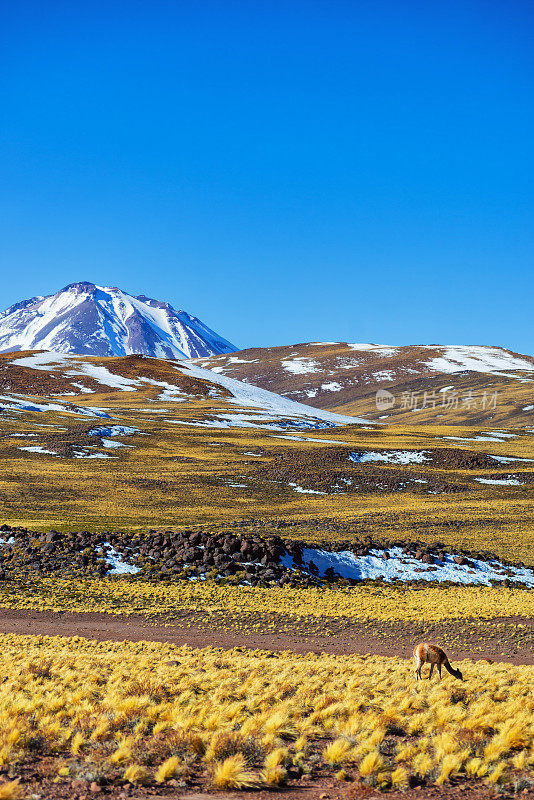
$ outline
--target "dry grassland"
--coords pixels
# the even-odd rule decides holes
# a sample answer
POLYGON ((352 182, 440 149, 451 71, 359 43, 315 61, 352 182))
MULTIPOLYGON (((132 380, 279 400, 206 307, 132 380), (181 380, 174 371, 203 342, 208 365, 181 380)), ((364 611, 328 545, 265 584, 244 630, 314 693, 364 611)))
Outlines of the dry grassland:
MULTIPOLYGON (((76 421, 77 432, 67 414, 29 412, 1 420, 0 455, 3 467, 0 479, 0 519, 9 524, 29 525, 36 529, 80 530, 171 528, 201 524, 219 526, 238 520, 260 519, 269 524, 292 521, 297 524, 285 534, 312 540, 350 538, 351 531, 387 540, 404 537, 476 550, 489 549, 500 555, 534 563, 534 525, 532 495, 534 463, 522 462, 496 464, 494 469, 447 469, 424 464, 402 467, 405 477, 427 475, 428 481, 462 484, 463 490, 453 493, 421 493, 421 484, 399 490, 365 490, 322 495, 298 493, 285 483, 260 478, 257 473, 260 464, 268 465, 279 451, 298 454, 332 446, 318 442, 282 441, 285 434, 258 429, 211 429, 179 424, 211 417, 222 406, 202 400, 167 405, 153 401, 153 407, 165 413, 149 415, 137 407, 151 399, 136 393, 116 392, 103 396, 91 395, 91 404, 104 403, 113 420, 76 421), (142 433, 121 439, 134 447, 106 451, 113 459, 84 459, 21 451, 19 446, 51 447, 46 437, 64 434, 66 448, 79 439, 79 430, 110 423, 138 427, 142 433), (521 471, 523 486, 483 486, 473 478, 514 473, 521 471), (11 436, 22 433, 38 434, 26 439, 11 436), (334 524, 325 535, 323 524, 333 520, 334 524)), ((327 431, 295 432, 305 438, 334 439, 353 449, 433 449, 453 446, 473 452, 530 458, 534 450, 534 435, 525 429, 503 443, 453 442, 442 437, 458 434, 458 428, 402 427, 367 430, 355 426, 327 431)), ((400 473, 398 468, 379 466, 385 476, 400 473)))
POLYGON ((275 787, 301 774, 329 773, 341 780, 353 779, 383 789, 475 777, 491 786, 528 787, 527 771, 534 765, 534 701, 532 695, 533 667, 461 662, 466 681, 415 682, 411 663, 402 660, 377 657, 278 654, 255 651, 194 650, 150 643, 97 643, 77 638, 22 637, 10 635, 0 637, 0 764, 9 764, 11 769, 40 760, 40 775, 63 782, 83 780, 153 785, 175 779, 221 788, 275 787))
POLYGON ((149 583, 129 581, 125 579, 77 580, 54 578, 41 578, 25 583, 0 585, 0 606, 18 609, 33 609, 47 611, 105 612, 115 614, 141 614, 151 617, 165 616, 170 620, 181 611, 191 611, 249 620, 250 629, 256 615, 278 614, 298 618, 338 618, 363 621, 433 621, 501 618, 517 616, 534 617, 534 592, 526 589, 473 586, 427 586, 416 589, 412 587, 379 585, 354 586, 346 589, 325 587, 303 589, 277 586, 268 588, 225 585, 208 582, 149 583))

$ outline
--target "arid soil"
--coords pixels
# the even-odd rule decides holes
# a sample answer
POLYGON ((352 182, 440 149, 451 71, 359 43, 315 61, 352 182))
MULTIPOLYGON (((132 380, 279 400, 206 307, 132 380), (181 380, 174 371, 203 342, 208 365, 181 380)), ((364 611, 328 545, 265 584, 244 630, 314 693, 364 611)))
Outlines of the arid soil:
MULTIPOLYGON (((117 800, 271 800, 276 797, 285 800, 384 800, 460 800, 467 795, 470 800, 495 800, 496 792, 480 782, 458 783, 452 781, 442 787, 433 786, 416 788, 400 792, 390 791, 384 794, 358 781, 346 782, 334 780, 330 777, 311 778, 306 776, 279 789, 271 790, 229 792, 194 786, 180 786, 178 781, 170 781, 162 787, 100 786, 80 781, 61 784, 48 779, 39 781, 37 775, 33 778, 25 775, 24 796, 38 800, 88 800, 93 797, 110 798, 117 800)), ((518 793, 499 792, 499 797, 520 797, 528 800, 534 797, 534 785, 519 789, 518 793)), ((0 789, 2 784, 0 771, 0 789)))
POLYGON ((384 622, 364 623, 339 619, 331 622, 315 619, 305 620, 269 615, 269 623, 276 622, 275 631, 247 633, 247 621, 211 615, 207 617, 195 612, 184 612, 173 620, 149 618, 139 615, 115 615, 102 613, 44 612, 1 608, 0 613, 0 632, 39 635, 81 636, 99 641, 146 640, 198 647, 213 646, 227 649, 239 647, 277 651, 289 650, 299 653, 313 652, 373 654, 411 658, 414 645, 424 639, 435 641, 447 647, 451 660, 472 659, 488 659, 518 664, 534 664, 534 619, 525 617, 506 618, 487 621, 464 620, 435 623, 384 622))
MULTIPOLYGON (((359 781, 340 781, 324 776, 312 778, 305 776, 279 789, 269 790, 254 790, 237 792, 214 790, 199 786, 183 786, 177 781, 173 780, 160 787, 102 786, 81 781, 65 783, 56 783, 49 779, 39 780, 39 775, 24 775, 24 797, 40 800, 86 800, 94 797, 109 798, 116 800, 270 800, 274 797, 287 800, 381 800, 386 797, 391 800, 460 800, 467 795, 471 800, 494 800, 496 796, 495 789, 486 786, 480 782, 457 783, 453 780, 442 787, 432 786, 415 788, 400 792, 392 791, 383 794, 359 781)), ((499 790, 500 797, 520 797, 528 800, 534 797, 534 785, 524 788, 518 786, 518 792, 510 793, 499 790)), ((2 786, 2 772, 0 768, 0 790, 2 786)))

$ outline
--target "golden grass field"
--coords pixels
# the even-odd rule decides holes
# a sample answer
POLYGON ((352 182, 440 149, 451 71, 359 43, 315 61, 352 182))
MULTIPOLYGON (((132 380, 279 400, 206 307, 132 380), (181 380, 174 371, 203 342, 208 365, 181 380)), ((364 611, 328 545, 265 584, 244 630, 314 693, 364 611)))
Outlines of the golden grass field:
POLYGON ((265 615, 273 612, 298 618, 325 617, 373 621, 432 621, 477 619, 488 620, 516 615, 534 617, 534 592, 524 589, 477 586, 426 586, 418 590, 403 586, 373 585, 354 586, 346 589, 328 588, 257 587, 221 585, 209 581, 166 583, 129 582, 125 579, 75 580, 42 577, 23 584, 0 586, 0 605, 8 608, 50 611, 104 612, 114 614, 141 614, 151 617, 166 616, 169 620, 180 611, 201 611, 206 615, 224 613, 230 618, 252 620, 255 615, 265 615))
POLYGON ((282 785, 291 774, 327 772, 341 781, 351 778, 383 789, 407 787, 409 780, 445 785, 452 777, 476 777, 491 785, 517 785, 534 763, 534 667, 461 662, 465 680, 415 681, 411 663, 399 659, 378 657, 277 654, 255 651, 196 650, 146 642, 96 643, 78 638, 6 636, 0 637, 0 764, 21 765, 42 759, 47 777, 66 782, 78 779, 158 784, 177 777, 221 789, 282 785))

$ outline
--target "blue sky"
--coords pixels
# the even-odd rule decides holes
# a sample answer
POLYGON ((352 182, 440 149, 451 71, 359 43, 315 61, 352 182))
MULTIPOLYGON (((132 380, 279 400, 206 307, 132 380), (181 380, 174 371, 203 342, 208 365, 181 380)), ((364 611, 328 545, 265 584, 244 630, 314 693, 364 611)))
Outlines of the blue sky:
POLYGON ((513 0, 396 2, 192 1, 34 2, 3 4, 0 22, 1 308, 32 295, 50 293, 73 281, 87 280, 165 299, 195 314, 239 346, 266 346, 316 340, 409 343, 498 344, 533 354, 534 218, 533 148, 534 134, 534 13, 530 4, 513 0))

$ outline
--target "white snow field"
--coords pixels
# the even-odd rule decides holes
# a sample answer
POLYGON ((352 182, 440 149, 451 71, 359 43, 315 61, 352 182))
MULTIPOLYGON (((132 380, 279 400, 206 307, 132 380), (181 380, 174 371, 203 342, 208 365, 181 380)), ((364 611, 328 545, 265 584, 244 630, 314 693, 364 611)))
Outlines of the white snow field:
POLYGON ((104 426, 93 428, 88 431, 88 436, 105 436, 110 437, 131 435, 134 433, 142 433, 139 429, 135 427, 119 425, 112 425, 110 426, 104 426))
POLYGON ((428 451, 402 451, 367 452, 360 453, 358 452, 352 452, 348 458, 355 463, 376 462, 383 462, 395 464, 404 464, 421 463, 430 460, 427 455, 428 451))
POLYGON ((316 361, 310 358, 302 357, 297 357, 293 359, 282 360, 281 364, 284 370, 293 374, 309 374, 319 372, 320 370, 316 361))
POLYGON ((1 537, 0 538, 0 546, 3 546, 8 545, 14 543, 14 538, 12 537, 5 539, 1 537))
POLYGON ((504 434, 504 438, 502 434, 493 434, 489 435, 480 435, 469 437, 450 436, 438 437, 444 440, 450 440, 466 442, 472 442, 477 441, 495 443, 503 443, 506 438, 515 437, 517 434, 504 434))
POLYGON ((520 481, 515 476, 511 476, 509 478, 503 479, 474 478, 477 482, 488 485, 493 485, 497 486, 501 485, 516 486, 524 485, 524 483, 520 481))
POLYGON ((335 381, 330 381, 332 382, 325 383, 321 385, 321 389, 324 391, 336 392, 341 391, 343 387, 339 383, 335 381))
POLYGON ((348 347, 354 351, 371 352, 382 357, 388 357, 396 355, 399 351, 399 348, 395 346, 379 344, 361 343, 348 343, 348 347))
POLYGON ((517 457, 509 456, 490 455, 491 458, 499 462, 505 463, 514 462, 534 462, 534 459, 528 458, 517 457))
MULTIPOLYGON (((466 371, 497 373, 506 370, 534 372, 534 362, 519 357, 500 348, 484 346, 465 346, 447 345, 442 356, 430 360, 427 365, 431 370, 444 373, 454 373, 466 371)), ((431 346, 424 346, 425 349, 437 349, 431 346)))
POLYGON ((105 543, 98 548, 98 551, 102 553, 110 567, 106 573, 107 575, 136 574, 141 570, 138 567, 131 565, 124 561, 112 545, 105 543))
MULTIPOLYGON (((306 548, 302 551, 303 562, 307 567, 312 560, 318 570, 318 576, 323 577, 327 569, 331 568, 342 577, 358 580, 365 579, 381 579, 388 583, 394 580, 407 581, 433 581, 440 582, 449 581, 460 584, 478 584, 489 585, 492 580, 508 580, 530 587, 534 587, 534 572, 528 568, 506 567, 497 561, 486 562, 478 559, 470 559, 473 566, 456 564, 451 556, 447 555, 444 561, 433 564, 427 564, 404 553, 400 547, 385 550, 388 556, 387 561, 382 558, 383 551, 373 550, 366 556, 355 556, 351 551, 331 552, 318 549, 306 548)), ((286 555, 281 560, 285 567, 299 568, 294 562, 292 556, 286 555)))
POLYGON ((273 435, 272 438, 282 439, 286 439, 298 441, 314 442, 318 442, 324 444, 345 445, 346 442, 339 440, 322 439, 311 437, 306 437, 290 435, 273 435))
POLYGON ((219 374, 215 375, 212 371, 201 368, 195 365, 178 363, 175 368, 185 373, 204 380, 221 385, 231 393, 232 397, 227 398, 228 402, 246 407, 259 408, 286 417, 322 420, 337 425, 358 424, 367 423, 365 419, 337 414, 305 405, 268 391, 219 374))
POLYGON ((290 487, 297 493, 308 494, 323 495, 326 493, 322 491, 313 490, 309 489, 305 489, 297 484, 289 482, 288 485, 290 487))
POLYGON ((87 451, 74 451, 74 458, 81 459, 103 459, 118 458, 115 456, 111 456, 106 453, 95 452, 97 453, 91 453, 87 451))
POLYGON ((41 446, 24 446, 17 449, 21 450, 35 453, 48 454, 55 456, 59 455, 54 451, 46 449, 41 446))
POLYGON ((9 396, 4 395, 0 397, 0 408, 14 412, 38 412, 57 411, 74 415, 109 418, 109 414, 102 409, 96 407, 86 406, 74 406, 71 404, 52 402, 43 403, 27 400, 17 394, 9 396))

